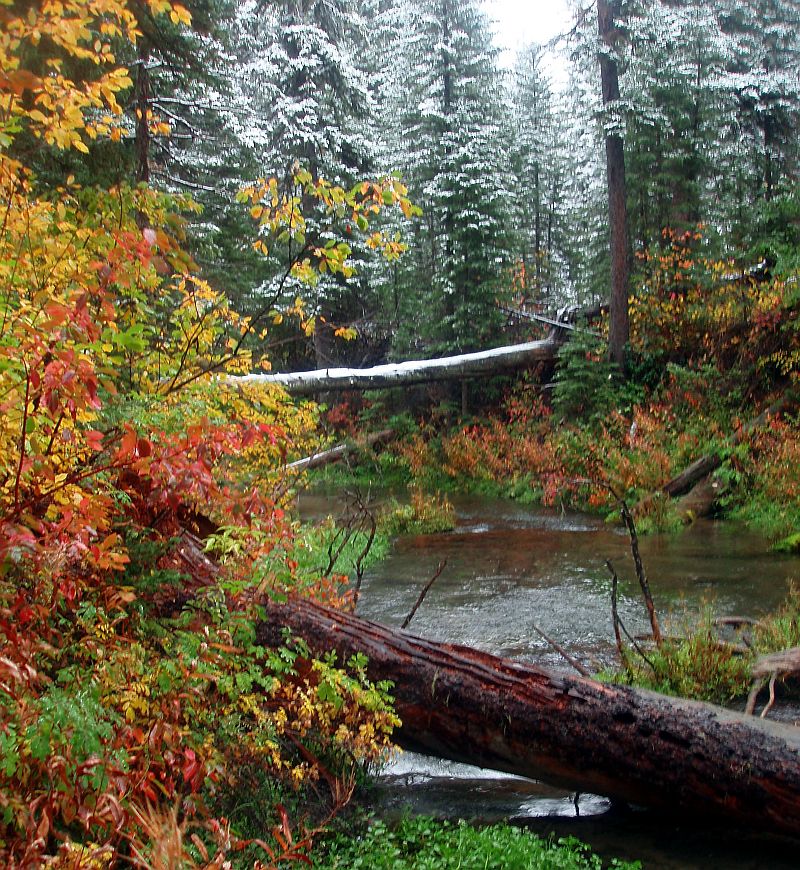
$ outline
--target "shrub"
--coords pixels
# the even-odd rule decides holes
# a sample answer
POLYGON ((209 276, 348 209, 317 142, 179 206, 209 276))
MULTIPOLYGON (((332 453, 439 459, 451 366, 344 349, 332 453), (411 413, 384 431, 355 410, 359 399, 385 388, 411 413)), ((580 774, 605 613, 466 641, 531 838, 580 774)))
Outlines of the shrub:
POLYGON ((427 534, 450 531, 455 527, 455 511, 452 504, 438 493, 434 495, 427 495, 420 489, 416 487, 411 489, 409 504, 399 504, 396 499, 392 499, 383 510, 379 518, 379 524, 382 531, 389 536, 404 535, 427 534))
MULTIPOLYGON (((509 825, 494 825, 483 828, 472 827, 463 822, 453 824, 424 817, 403 820, 394 829, 379 821, 374 822, 359 837, 340 836, 327 842, 315 857, 315 865, 322 870, 369 868, 373 870, 472 870, 526 870, 534 867, 543 870, 600 870, 604 865, 603 861, 575 838, 564 838, 551 842, 509 825)), ((626 862, 613 859, 608 866, 628 870, 636 870, 641 867, 640 862, 626 862)))

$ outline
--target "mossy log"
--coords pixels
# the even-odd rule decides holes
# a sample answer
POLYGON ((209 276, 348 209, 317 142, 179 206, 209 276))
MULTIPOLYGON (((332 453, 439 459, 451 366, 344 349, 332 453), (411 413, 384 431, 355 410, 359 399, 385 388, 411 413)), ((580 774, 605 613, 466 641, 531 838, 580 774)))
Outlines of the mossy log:
POLYGON ((284 626, 316 651, 336 650, 342 660, 357 652, 368 655, 370 678, 393 681, 396 709, 403 723, 396 737, 401 746, 445 758, 529 777, 570 789, 593 792, 625 801, 698 817, 718 817, 764 831, 800 836, 800 730, 695 702, 685 701, 523 664, 461 646, 433 642, 303 600, 267 604, 265 621, 256 627, 260 644, 280 644, 284 626))

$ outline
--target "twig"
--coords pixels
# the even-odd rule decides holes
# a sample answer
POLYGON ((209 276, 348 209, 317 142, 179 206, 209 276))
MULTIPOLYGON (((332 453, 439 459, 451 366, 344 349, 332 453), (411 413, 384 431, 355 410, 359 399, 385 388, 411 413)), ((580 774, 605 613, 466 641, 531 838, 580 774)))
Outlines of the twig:
POLYGON ((747 701, 745 709, 745 713, 749 715, 753 715, 755 711, 755 707, 757 700, 759 694, 764 685, 764 680, 761 678, 756 678, 753 683, 747 701))
POLYGON ((630 675, 630 669, 626 653, 620 634, 620 627, 630 642, 634 649, 638 654, 648 665, 655 675, 656 669, 652 662, 645 653, 635 638, 629 632, 618 614, 617 605, 617 598, 618 578, 610 560, 606 560, 606 565, 611 573, 612 577, 612 616, 617 646, 622 663, 630 675))
POLYGON ((630 537, 631 548, 638 580, 643 593, 648 612, 654 640, 657 647, 662 646, 662 637, 652 596, 639 550, 638 537, 633 518, 627 505, 623 499, 619 498, 620 511, 630 537))
POLYGON ((760 715, 760 718, 765 718, 767 714, 774 704, 775 698, 775 684, 777 677, 777 673, 773 673, 770 678, 769 683, 769 698, 768 702, 765 706, 760 715))
POLYGON ((634 637, 630 634, 621 618, 620 620, 620 625, 624 633, 638 654, 647 664, 650 667, 654 674, 656 674, 656 669, 652 662, 645 653, 634 637))
POLYGON ((428 592, 438 578, 441 574, 447 564, 447 560, 443 560, 439 564, 433 576, 423 588, 420 593, 414 605, 401 625, 401 629, 406 629, 420 606, 424 600, 428 592))
POLYGON ((354 567, 356 574, 356 583, 354 588, 353 603, 353 612, 357 606, 363 579, 364 569, 364 562, 372 547, 376 533, 377 527, 377 523, 374 515, 368 506, 368 501, 365 503, 359 491, 356 496, 363 512, 363 517, 370 523, 370 530, 364 547, 356 559, 354 567))
POLYGON ((352 536, 354 532, 354 528, 355 518, 350 518, 345 526, 338 528, 334 536, 329 543, 327 550, 328 559, 329 559, 327 568, 322 573, 327 576, 332 572, 342 552, 352 536), (338 546, 334 553, 334 547, 341 538, 338 546))
POLYGON ((25 374, 25 389, 24 404, 19 445, 19 460, 16 471, 14 485, 14 508, 15 514, 19 511, 20 503, 20 491, 22 474, 26 453, 27 424, 29 412, 30 393, 31 385, 31 377, 27 364, 23 358, 22 363, 25 374))
POLYGON ((713 619, 713 624, 716 626, 730 626, 735 628, 742 626, 754 626, 758 624, 758 621, 750 617, 736 616, 727 616, 725 617, 717 617, 713 619))
POLYGON ((576 670, 583 676, 592 679, 592 673, 573 657, 559 644, 555 640, 551 638, 535 624, 532 625, 533 630, 538 634, 560 655, 576 670))
POLYGON ((610 560, 606 560, 606 565, 612 576, 612 592, 611 597, 612 619, 617 648, 622 664, 627 666, 627 658, 622 641, 620 630, 620 623, 617 604, 618 584, 618 577, 614 568, 610 560))

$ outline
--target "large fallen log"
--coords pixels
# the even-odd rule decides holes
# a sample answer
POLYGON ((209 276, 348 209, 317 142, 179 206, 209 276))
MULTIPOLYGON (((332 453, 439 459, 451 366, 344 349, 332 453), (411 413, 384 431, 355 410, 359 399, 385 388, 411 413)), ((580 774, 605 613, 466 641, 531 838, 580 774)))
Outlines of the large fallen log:
POLYGON ((490 373, 496 373, 523 367, 538 362, 555 360, 563 340, 557 337, 550 338, 479 352, 440 358, 381 365, 366 369, 332 368, 292 373, 258 374, 230 377, 231 383, 267 383, 279 385, 292 395, 305 395, 322 392, 356 389, 365 390, 411 385, 441 380, 456 379, 490 373))
POLYGON ((357 652, 367 654, 371 679, 394 681, 396 709, 403 723, 398 735, 400 745, 437 756, 538 779, 570 789, 589 791, 638 804, 701 816, 718 816, 761 830, 800 836, 800 731, 701 703, 678 700, 626 687, 605 685, 586 679, 504 659, 464 647, 432 642, 305 601, 291 600, 286 604, 270 603, 256 633, 261 644, 280 644, 284 625, 316 651, 336 649, 341 660, 357 652))

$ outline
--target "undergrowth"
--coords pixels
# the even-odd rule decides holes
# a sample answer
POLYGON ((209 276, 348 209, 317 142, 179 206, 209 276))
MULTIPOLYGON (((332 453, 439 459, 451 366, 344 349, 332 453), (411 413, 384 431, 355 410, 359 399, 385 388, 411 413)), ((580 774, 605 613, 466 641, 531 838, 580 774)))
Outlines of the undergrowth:
POLYGON ((423 534, 433 534, 452 530, 455 526, 455 511, 451 502, 439 493, 428 495, 418 488, 412 488, 410 495, 410 500, 406 503, 401 503, 395 498, 391 498, 381 512, 379 519, 379 527, 387 536, 423 534))
POLYGON ((800 593, 794 587, 780 609, 742 632, 734 642, 722 639, 710 609, 703 612, 696 621, 691 622, 686 618, 675 620, 669 625, 666 638, 660 647, 648 647, 640 653, 629 647, 625 647, 622 665, 617 671, 600 673, 601 679, 635 685, 670 695, 724 704, 730 703, 745 696, 753 683, 752 666, 758 657, 800 645, 800 593))
POLYGON ((359 837, 339 836, 327 841, 315 856, 314 866, 324 870, 356 870, 363 867, 372 870, 530 870, 599 870, 604 866, 628 870, 636 870, 642 866, 639 862, 626 862, 615 859, 606 864, 575 838, 546 840, 523 830, 504 824, 475 828, 463 822, 453 824, 424 817, 403 820, 394 828, 380 821, 373 822, 359 837))

